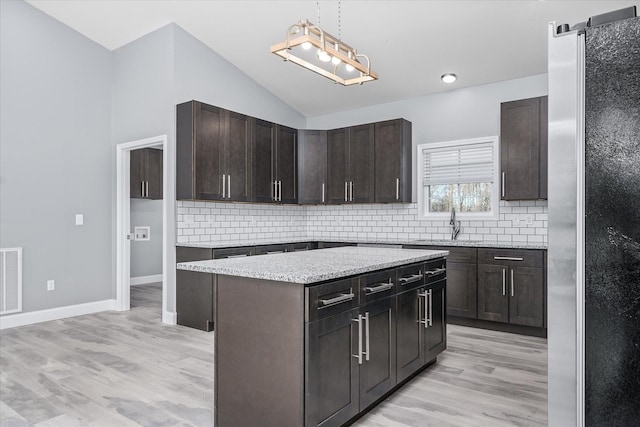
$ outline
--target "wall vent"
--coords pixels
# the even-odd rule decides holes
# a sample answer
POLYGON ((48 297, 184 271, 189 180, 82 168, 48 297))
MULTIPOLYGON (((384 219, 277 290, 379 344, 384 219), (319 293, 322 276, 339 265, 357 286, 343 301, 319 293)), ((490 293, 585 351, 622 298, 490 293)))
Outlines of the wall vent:
POLYGON ((22 248, 0 248, 0 315, 22 312, 22 248))

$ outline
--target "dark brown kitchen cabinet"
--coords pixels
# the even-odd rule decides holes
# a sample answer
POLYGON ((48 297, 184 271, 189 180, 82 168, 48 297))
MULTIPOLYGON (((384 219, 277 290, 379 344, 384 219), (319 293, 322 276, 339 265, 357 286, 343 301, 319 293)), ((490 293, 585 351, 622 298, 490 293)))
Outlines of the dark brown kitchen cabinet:
MULTIPOLYGON (((177 324, 206 331, 212 331, 214 326, 214 313, 213 276, 209 274, 192 271, 176 269, 176 302, 177 324)), ((212 259, 212 249, 184 247, 176 247, 176 262, 188 262, 212 259)))
POLYGON ((163 151, 159 149, 149 148, 131 150, 130 155, 130 197, 135 198, 159 200, 163 198, 163 151))
POLYGON ((327 161, 328 165, 328 190, 327 199, 328 203, 340 204, 345 203, 370 203, 374 201, 374 124, 362 125, 328 131, 327 161))
POLYGON ((375 146, 374 150, 375 156, 375 195, 374 199, 376 203, 401 202, 410 204, 412 195, 412 153, 411 122, 403 119, 398 119, 375 123, 375 146))
POLYGON ((425 323, 426 327, 425 340, 425 362, 431 361, 439 354, 446 349, 446 280, 441 280, 427 285, 425 289, 425 323))
POLYGON ((251 159, 250 146, 251 135, 249 119, 247 116, 195 101, 177 105, 176 171, 176 195, 178 200, 204 200, 249 201, 250 193, 250 164, 251 159))
POLYGON ((327 131, 319 130, 299 130, 298 153, 298 202, 301 204, 319 204, 326 203, 327 189, 327 131))
POLYGON ((251 200, 255 202, 270 202, 297 203, 297 130, 258 119, 252 119, 252 195, 251 200))
POLYGON ((537 327, 545 327, 545 295, 546 291, 544 269, 544 253, 540 251, 528 251, 489 249, 479 249, 478 254, 478 319, 497 321, 518 325, 537 327))
POLYGON ((500 132, 501 158, 501 196, 503 200, 531 200, 547 198, 547 131, 548 127, 547 106, 547 96, 501 103, 501 128, 500 132))

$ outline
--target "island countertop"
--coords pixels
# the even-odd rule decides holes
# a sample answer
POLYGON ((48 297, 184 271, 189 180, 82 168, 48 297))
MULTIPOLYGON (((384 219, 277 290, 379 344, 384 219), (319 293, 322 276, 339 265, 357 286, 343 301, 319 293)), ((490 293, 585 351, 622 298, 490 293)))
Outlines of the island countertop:
POLYGON ((288 253, 261 255, 241 258, 233 258, 188 262, 179 263, 175 266, 181 270, 187 270, 206 273, 261 279, 302 284, 309 284, 356 275, 378 270, 439 258, 448 255, 449 251, 439 250, 407 249, 360 247, 349 246, 288 253))

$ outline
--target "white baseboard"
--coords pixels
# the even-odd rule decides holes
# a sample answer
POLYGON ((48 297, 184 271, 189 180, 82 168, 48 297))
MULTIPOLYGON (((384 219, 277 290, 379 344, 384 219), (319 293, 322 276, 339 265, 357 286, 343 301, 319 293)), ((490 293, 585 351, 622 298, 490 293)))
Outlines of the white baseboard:
POLYGON ((117 305, 115 299, 104 300, 86 303, 60 307, 30 312, 13 314, 0 316, 0 330, 21 326, 29 325, 47 321, 55 320, 82 315, 111 310, 115 310, 117 305))
POLYGON ((131 277, 130 280, 130 286, 142 285, 144 284, 161 282, 163 281, 162 274, 158 274, 156 275, 152 275, 135 277, 131 277))
POLYGON ((162 320, 163 323, 171 325, 177 325, 177 313, 175 312, 163 311, 162 320))

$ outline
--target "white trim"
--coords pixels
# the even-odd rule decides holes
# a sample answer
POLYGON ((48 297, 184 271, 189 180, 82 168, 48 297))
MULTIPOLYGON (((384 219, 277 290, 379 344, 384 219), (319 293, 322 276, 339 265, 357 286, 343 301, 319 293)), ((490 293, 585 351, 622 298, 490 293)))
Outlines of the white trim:
POLYGON ((86 303, 60 307, 30 312, 0 316, 0 330, 21 326, 29 325, 48 321, 57 320, 82 315, 95 313, 105 311, 115 310, 117 305, 114 299, 105 300, 86 303))
POLYGON ((135 277, 131 277, 130 280, 130 286, 135 286, 142 285, 150 283, 162 282, 163 277, 162 274, 158 274, 154 275, 142 276, 135 277))
POLYGON ((499 220, 500 196, 500 154, 499 137, 498 135, 484 137, 460 140, 446 141, 420 144, 416 146, 416 155, 414 156, 416 160, 416 184, 418 211, 417 219, 425 221, 447 221, 451 218, 449 213, 436 214, 432 213, 428 214, 424 213, 424 188, 422 176, 423 172, 423 147, 436 148, 440 148, 449 147, 457 145, 466 145, 490 142, 494 143, 494 179, 492 191, 492 211, 489 213, 464 213, 456 212, 456 219, 470 221, 499 220))
POLYGON ((173 325, 177 325, 177 314, 176 312, 172 312, 166 311, 163 310, 162 318, 162 322, 166 324, 173 325))
POLYGON ((119 144, 116 148, 117 166, 117 184, 116 203, 117 207, 116 248, 117 255, 116 292, 117 310, 125 311, 130 309, 130 241, 127 237, 130 232, 130 151, 134 149, 162 146, 163 152, 163 231, 162 276, 163 290, 162 294, 163 322, 171 324, 175 323, 165 322, 165 317, 171 321, 171 315, 165 316, 165 312, 170 313, 167 308, 168 302, 168 273, 169 251, 174 248, 168 245, 175 245, 175 237, 171 238, 169 235, 175 236, 175 226, 169 220, 168 210, 173 211, 175 202, 171 203, 173 195, 173 185, 174 173, 169 161, 169 149, 166 134, 119 144))
POLYGON ((22 312, 23 306, 23 294, 22 271, 22 259, 23 247, 14 247, 12 248, 1 248, 0 251, 2 258, 0 262, 3 266, 2 289, 3 295, 2 300, 5 306, 5 307, 0 307, 0 315, 6 315, 12 313, 18 313, 22 312), (16 309, 5 310, 7 299, 6 292, 7 285, 6 280, 7 267, 6 269, 6 252, 16 252, 17 256, 17 279, 18 283, 17 296, 18 300, 16 309))

